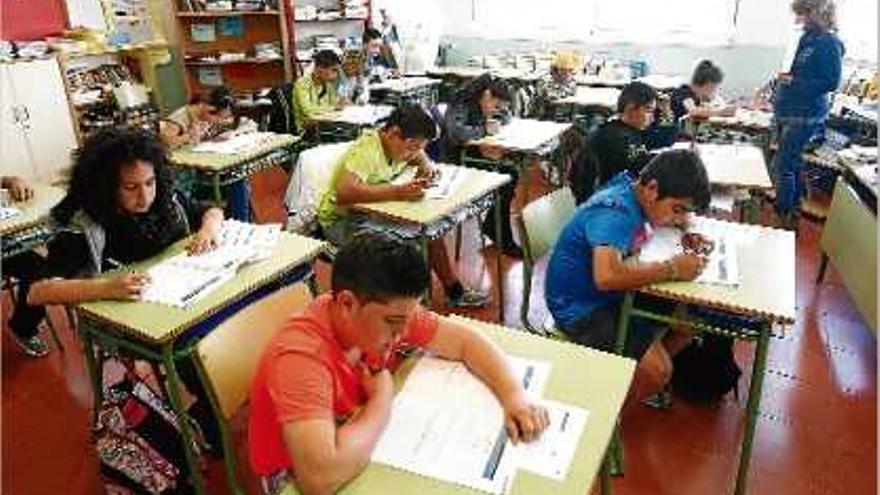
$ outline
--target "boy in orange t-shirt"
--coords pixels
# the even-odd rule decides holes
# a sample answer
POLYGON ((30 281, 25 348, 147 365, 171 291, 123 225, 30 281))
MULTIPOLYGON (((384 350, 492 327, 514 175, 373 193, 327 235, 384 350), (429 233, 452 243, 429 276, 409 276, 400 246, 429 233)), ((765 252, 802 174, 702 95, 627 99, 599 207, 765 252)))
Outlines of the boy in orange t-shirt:
POLYGON ((294 482, 302 494, 333 493, 367 466, 373 449, 388 420, 393 394, 391 371, 398 355, 417 346, 449 360, 460 360, 491 389, 505 410, 505 423, 512 441, 536 439, 549 424, 547 410, 531 403, 519 381, 512 374, 501 351, 486 338, 466 327, 440 318, 418 303, 430 280, 430 271, 417 247, 377 232, 358 234, 338 252, 333 268, 331 293, 318 297, 302 314, 293 316, 269 343, 262 356, 252 387, 249 432, 250 457, 254 472, 262 478, 266 495, 291 494, 294 482))

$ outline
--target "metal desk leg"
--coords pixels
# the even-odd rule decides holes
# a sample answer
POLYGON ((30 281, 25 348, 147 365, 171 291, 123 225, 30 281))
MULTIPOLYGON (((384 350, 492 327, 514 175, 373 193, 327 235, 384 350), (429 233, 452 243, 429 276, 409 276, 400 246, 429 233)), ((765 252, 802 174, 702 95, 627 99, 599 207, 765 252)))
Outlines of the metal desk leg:
POLYGON ((212 182, 214 197, 215 202, 219 205, 223 205, 223 198, 220 183, 220 179, 219 174, 214 174, 212 178, 212 182))
POLYGON ((753 442, 760 402, 770 336, 770 323, 764 321, 757 341, 746 412, 746 425, 741 449, 739 466, 734 493, 736 495, 743 495, 745 492, 753 442))
POLYGON ((600 491, 601 495, 613 495, 613 488, 610 475, 611 474, 612 452, 612 446, 609 447, 606 451, 600 470, 600 491))
POLYGON ((634 300, 634 293, 631 291, 627 291, 621 306, 617 324, 617 334, 614 352, 619 355, 623 355, 628 332, 628 327, 634 300))
POLYGON ((505 307, 504 300, 504 275, 502 269, 502 263, 501 259, 503 255, 501 239, 502 239, 502 209, 500 206, 501 197, 498 188, 493 193, 496 207, 494 209, 495 217, 494 221, 495 225, 496 244, 495 242, 496 252, 496 271, 498 291, 498 322, 503 325, 505 323, 504 316, 505 307))
POLYGON ((83 318, 79 325, 80 331, 80 337, 82 340, 87 371, 92 385, 93 399, 92 415, 93 425, 97 424, 97 415, 103 401, 103 394, 102 371, 99 367, 100 359, 96 357, 96 352, 94 338, 93 340, 89 327, 92 323, 83 318))
POLYGON ((180 429, 185 457, 192 485, 197 495, 202 495, 206 493, 199 463, 193 448, 194 435, 180 396, 180 379, 174 363, 173 350, 173 344, 169 343, 162 346, 162 358, 167 377, 166 389, 171 407, 177 418, 180 429))

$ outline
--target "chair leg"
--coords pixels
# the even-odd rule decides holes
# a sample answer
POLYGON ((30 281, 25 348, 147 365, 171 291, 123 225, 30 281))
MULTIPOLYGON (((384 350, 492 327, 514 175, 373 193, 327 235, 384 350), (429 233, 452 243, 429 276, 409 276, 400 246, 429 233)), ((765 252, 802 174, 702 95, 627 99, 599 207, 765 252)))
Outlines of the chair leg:
POLYGON ((60 351, 64 352, 65 348, 58 334, 56 327, 52 321, 51 317, 47 312, 45 319, 46 322, 53 340, 60 351))

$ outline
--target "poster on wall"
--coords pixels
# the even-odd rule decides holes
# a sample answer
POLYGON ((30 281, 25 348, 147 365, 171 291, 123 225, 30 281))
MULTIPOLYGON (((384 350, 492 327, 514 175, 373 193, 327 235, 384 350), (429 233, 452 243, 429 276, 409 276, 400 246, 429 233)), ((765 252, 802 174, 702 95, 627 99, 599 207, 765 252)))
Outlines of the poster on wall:
POLYGON ((222 70, 218 67, 206 67, 198 69, 198 79, 200 83, 205 86, 223 86, 222 70))

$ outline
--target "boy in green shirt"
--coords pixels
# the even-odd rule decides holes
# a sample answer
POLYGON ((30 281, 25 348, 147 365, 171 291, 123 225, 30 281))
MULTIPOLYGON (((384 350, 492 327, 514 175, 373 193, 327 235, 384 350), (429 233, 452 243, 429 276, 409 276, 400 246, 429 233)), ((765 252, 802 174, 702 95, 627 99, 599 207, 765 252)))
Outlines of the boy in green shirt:
MULTIPOLYGON (((430 161, 424 152, 424 147, 437 136, 437 126, 431 117, 418 105, 404 105, 393 112, 382 129, 365 132, 355 141, 338 162, 319 204, 318 217, 327 238, 337 245, 343 245, 359 231, 377 229, 367 218, 349 215, 347 205, 368 202, 399 201, 415 201, 423 198, 431 173, 430 161), (393 179, 409 166, 416 167, 417 172, 413 180, 405 184, 392 184, 393 179)), ((446 246, 442 239, 433 240, 429 246, 431 266, 443 284, 449 304, 454 307, 483 307, 489 302, 487 295, 462 286, 449 258, 446 246)))
POLYGON ((302 132, 309 120, 321 113, 337 109, 341 104, 338 93, 338 81, 341 64, 341 60, 337 54, 331 50, 321 50, 314 55, 314 69, 309 75, 299 78, 293 87, 293 110, 297 128, 302 132))

